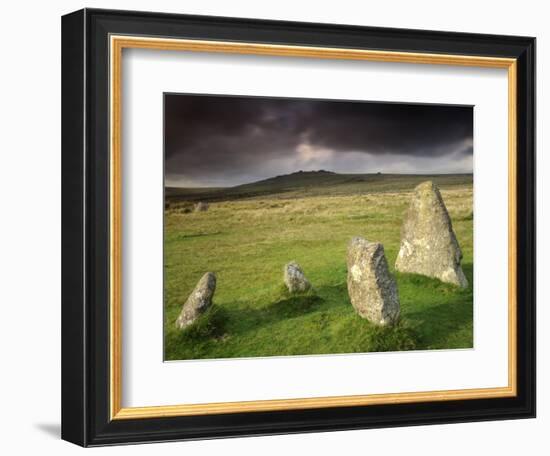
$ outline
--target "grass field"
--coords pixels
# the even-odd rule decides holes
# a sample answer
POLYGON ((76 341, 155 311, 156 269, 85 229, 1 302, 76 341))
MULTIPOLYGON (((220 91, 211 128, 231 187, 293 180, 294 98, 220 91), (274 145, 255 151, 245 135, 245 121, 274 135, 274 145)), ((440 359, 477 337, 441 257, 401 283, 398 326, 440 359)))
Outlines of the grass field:
POLYGON ((382 351, 467 348, 473 345, 473 187, 471 175, 430 176, 382 175, 343 175, 324 172, 294 174, 231 189, 166 189, 165 230, 165 360, 319 354, 382 351), (418 275, 395 273, 393 266, 399 249, 401 224, 414 186, 428 179, 434 180, 440 187, 464 256, 462 266, 471 286, 464 290, 418 275), (357 235, 383 243, 390 268, 397 280, 401 306, 401 323, 393 328, 378 328, 358 316, 349 302, 346 284, 346 249, 351 238, 357 235), (217 285, 213 307, 194 325, 181 333, 174 324, 183 304, 201 276, 208 271, 217 273, 217 285), (288 296, 283 285, 283 265, 292 260, 298 261, 315 290, 301 296, 288 296), (193 201, 209 201, 209 211, 195 213, 191 209, 193 201))

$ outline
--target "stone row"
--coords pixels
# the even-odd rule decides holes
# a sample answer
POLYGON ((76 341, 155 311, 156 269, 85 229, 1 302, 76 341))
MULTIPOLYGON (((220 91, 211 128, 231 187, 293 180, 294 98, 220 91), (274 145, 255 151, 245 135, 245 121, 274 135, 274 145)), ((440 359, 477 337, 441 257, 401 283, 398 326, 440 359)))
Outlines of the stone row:
MULTIPOLYGON (((402 272, 422 274, 464 288, 468 287, 468 283, 460 265, 462 254, 452 226, 451 220, 438 188, 433 182, 429 181, 421 184, 416 187, 402 227, 400 250, 395 265, 395 269, 402 272)), ((390 273, 382 244, 378 242, 371 242, 361 237, 354 237, 349 244, 347 252, 347 287, 351 304, 359 315, 375 324, 383 326, 394 325, 399 321, 400 309, 399 293, 395 279, 390 273)), ((202 277, 184 305, 176 323, 177 328, 183 329, 191 324, 210 307, 216 286, 216 275, 209 271, 202 277)), ((284 266, 283 280, 290 294, 306 292, 313 287, 298 263, 292 261, 284 266)))

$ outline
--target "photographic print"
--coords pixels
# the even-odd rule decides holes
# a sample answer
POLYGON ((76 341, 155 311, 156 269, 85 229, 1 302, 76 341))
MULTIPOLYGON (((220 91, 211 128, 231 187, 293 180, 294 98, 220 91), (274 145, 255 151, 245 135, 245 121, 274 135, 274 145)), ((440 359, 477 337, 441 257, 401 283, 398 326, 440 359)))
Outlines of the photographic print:
POLYGON ((528 418, 536 417, 536 369, 535 38, 525 37, 141 12, 83 9, 62 17, 62 439, 83 446, 126 444, 528 418))
POLYGON ((363 353, 414 350, 473 348, 473 106, 164 93, 164 360, 182 360, 363 353))

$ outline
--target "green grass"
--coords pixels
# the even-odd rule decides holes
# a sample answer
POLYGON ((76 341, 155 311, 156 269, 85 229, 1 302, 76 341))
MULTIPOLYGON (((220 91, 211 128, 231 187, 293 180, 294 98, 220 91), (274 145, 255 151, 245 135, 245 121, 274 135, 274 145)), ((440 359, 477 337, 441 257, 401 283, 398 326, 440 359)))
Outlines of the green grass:
POLYGON ((241 196, 211 203, 207 212, 184 212, 173 206, 165 211, 165 356, 166 360, 293 355, 434 349, 470 348, 473 342, 473 248, 472 183, 440 179, 439 183, 464 255, 463 268, 471 287, 463 290, 420 275, 395 273, 393 268, 399 247, 401 223, 413 188, 417 181, 408 176, 399 182, 392 176, 394 192, 388 189, 386 183, 373 186, 371 182, 335 184, 330 192, 322 185, 317 188, 312 185, 303 190, 250 197, 241 196), (346 284, 346 251, 349 240, 357 235, 383 243, 390 268, 395 275, 399 288, 401 307, 401 323, 393 328, 378 328, 358 316, 349 302, 346 284), (195 324, 183 332, 176 329, 175 321, 185 300, 203 274, 209 270, 217 274, 217 287, 214 298, 215 306, 195 324), (314 288, 310 293, 289 297, 282 283, 284 265, 293 259, 301 265, 314 288))

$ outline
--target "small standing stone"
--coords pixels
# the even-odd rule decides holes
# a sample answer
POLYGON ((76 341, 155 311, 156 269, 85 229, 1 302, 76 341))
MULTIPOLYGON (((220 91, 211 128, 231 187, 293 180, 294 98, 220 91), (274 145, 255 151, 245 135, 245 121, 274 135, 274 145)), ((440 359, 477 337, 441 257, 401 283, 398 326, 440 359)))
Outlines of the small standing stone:
POLYGON ((202 277, 191 294, 189 296, 182 308, 181 312, 176 321, 176 328, 183 329, 190 325, 212 305, 212 300, 216 286, 216 278, 215 274, 211 272, 206 272, 202 277))
POLYGON ((416 187, 402 227, 401 244, 395 267, 398 271, 425 275, 465 288, 469 285, 461 267, 462 253, 452 227, 452 223, 438 188, 433 182, 427 181, 416 187))
POLYGON ((201 201, 201 202, 196 203, 194 207, 195 212, 198 212, 207 211, 209 207, 208 203, 204 202, 201 201))
POLYGON ((348 246, 347 259, 347 266, 348 270, 347 283, 349 296, 353 306, 360 316, 375 324, 383 326, 393 325, 399 320, 400 306, 397 286, 394 278, 389 272, 383 245, 376 242, 370 242, 360 237, 354 237, 348 246))
POLYGON ((288 289, 290 293, 303 292, 307 291, 311 288, 311 284, 306 277, 300 265, 293 261, 285 265, 284 270, 284 282, 288 289))

